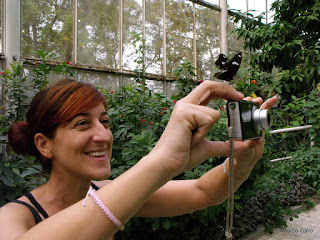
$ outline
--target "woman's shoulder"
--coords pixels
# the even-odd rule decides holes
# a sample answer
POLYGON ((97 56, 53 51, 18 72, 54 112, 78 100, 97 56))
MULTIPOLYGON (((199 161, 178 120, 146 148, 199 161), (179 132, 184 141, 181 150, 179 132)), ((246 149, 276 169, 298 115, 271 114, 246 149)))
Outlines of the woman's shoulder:
POLYGON ((0 208, 0 239, 15 239, 34 226, 35 226, 35 222, 32 214, 29 209, 21 204, 18 204, 14 202, 10 202, 0 208))

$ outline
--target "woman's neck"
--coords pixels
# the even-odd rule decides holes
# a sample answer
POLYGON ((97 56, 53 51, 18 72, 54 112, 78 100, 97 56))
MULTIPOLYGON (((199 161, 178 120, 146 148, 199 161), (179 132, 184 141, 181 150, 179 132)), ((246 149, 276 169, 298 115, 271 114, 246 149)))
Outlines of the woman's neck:
POLYGON ((45 209, 47 208, 49 212, 54 213, 58 212, 68 207, 84 198, 89 188, 91 183, 91 179, 86 179, 78 177, 72 176, 69 174, 58 174, 53 171, 50 176, 49 181, 33 191, 36 199, 42 204, 45 209))

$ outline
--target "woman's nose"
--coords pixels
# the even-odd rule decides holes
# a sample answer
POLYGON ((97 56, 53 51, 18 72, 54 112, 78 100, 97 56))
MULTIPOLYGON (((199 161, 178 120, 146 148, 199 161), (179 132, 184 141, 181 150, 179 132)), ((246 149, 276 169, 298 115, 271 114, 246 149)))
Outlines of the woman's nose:
POLYGON ((94 130, 93 136, 93 140, 97 142, 107 142, 112 141, 112 134, 110 128, 106 128, 104 125, 99 122, 95 127, 94 130))

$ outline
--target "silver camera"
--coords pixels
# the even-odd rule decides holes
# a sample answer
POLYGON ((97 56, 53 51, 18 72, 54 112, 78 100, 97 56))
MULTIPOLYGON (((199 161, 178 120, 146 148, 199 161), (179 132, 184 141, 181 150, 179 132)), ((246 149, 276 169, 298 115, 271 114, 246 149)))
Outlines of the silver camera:
POLYGON ((236 139, 243 140, 252 139, 256 139, 261 137, 264 129, 268 129, 270 127, 271 121, 268 111, 269 110, 259 109, 259 105, 249 101, 242 100, 241 102, 228 101, 227 104, 228 128, 230 126, 231 118, 233 118, 233 138, 236 139))

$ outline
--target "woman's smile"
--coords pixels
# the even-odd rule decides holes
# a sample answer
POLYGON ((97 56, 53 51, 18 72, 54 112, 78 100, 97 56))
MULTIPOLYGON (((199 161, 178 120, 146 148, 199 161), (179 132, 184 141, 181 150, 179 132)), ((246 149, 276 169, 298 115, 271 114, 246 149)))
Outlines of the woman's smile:
POLYGON ((107 154, 106 156, 107 151, 106 150, 102 151, 96 151, 87 153, 85 154, 96 161, 106 161, 107 159, 107 154))

